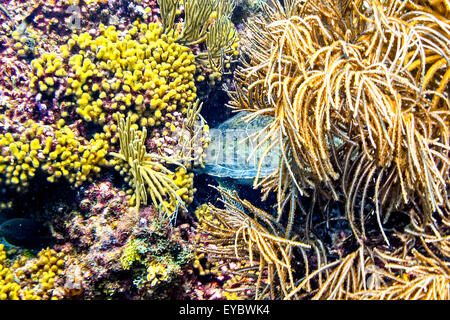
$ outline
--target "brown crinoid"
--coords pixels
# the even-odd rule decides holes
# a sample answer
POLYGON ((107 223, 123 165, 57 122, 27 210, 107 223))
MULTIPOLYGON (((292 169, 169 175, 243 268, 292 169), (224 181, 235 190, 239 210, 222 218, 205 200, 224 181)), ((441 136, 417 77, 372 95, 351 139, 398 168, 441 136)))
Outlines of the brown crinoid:
POLYGON ((230 92, 232 109, 251 111, 248 120, 260 116, 274 117, 257 135, 267 152, 277 145, 281 145, 281 153, 278 169, 264 179, 255 179, 255 184, 267 193, 273 190, 278 192, 279 214, 288 200, 295 203, 296 195, 319 189, 330 199, 343 199, 346 203, 346 213, 354 234, 360 240, 365 239, 364 217, 373 212, 382 231, 382 218, 386 218, 391 211, 409 202, 421 208, 424 224, 433 221, 432 213, 436 212, 441 218, 447 216, 450 208, 447 187, 449 183, 449 97, 450 31, 448 1, 354 0, 290 0, 283 7, 277 2, 271 7, 264 5, 265 14, 249 22, 243 56, 235 77, 235 89, 230 92))
POLYGON ((423 238, 408 235, 402 237, 404 241, 404 246, 392 251, 385 248, 376 248, 371 250, 362 246, 357 250, 347 255, 341 259, 328 264, 311 273, 292 290, 286 297, 290 299, 300 292, 306 290, 306 283, 328 269, 332 269, 324 281, 318 281, 318 287, 314 289, 313 299, 351 299, 394 300, 415 300, 422 299, 449 300, 450 270, 448 260, 438 252, 434 254, 423 238))
POLYGON ((275 220, 272 216, 254 206, 246 200, 241 200, 236 193, 231 193, 218 188, 225 208, 221 209, 212 205, 205 205, 199 208, 196 213, 199 221, 199 240, 197 253, 207 255, 208 260, 212 265, 211 272, 220 274, 222 267, 230 262, 237 266, 231 272, 244 284, 239 286, 233 281, 233 288, 224 288, 231 292, 244 292, 255 299, 285 297, 293 287, 295 283, 291 262, 295 250, 300 250, 300 255, 306 256, 305 250, 312 247, 307 244, 284 237, 285 231, 275 220))
POLYGON ((384 277, 385 281, 377 289, 368 289, 357 293, 352 297, 360 299, 387 300, 448 300, 450 296, 449 288, 450 284, 450 270, 448 264, 433 254, 422 254, 417 250, 413 249, 410 255, 404 258, 385 256, 386 262, 386 270, 377 270, 379 277, 384 277))

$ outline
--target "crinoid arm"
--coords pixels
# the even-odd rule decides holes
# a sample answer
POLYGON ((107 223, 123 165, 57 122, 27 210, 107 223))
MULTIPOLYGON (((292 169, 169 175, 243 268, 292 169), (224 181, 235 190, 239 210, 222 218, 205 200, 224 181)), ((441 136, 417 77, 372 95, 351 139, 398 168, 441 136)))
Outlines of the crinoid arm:
MULTIPOLYGON (((256 146, 262 150, 261 164, 269 148, 279 147, 281 151, 278 171, 256 184, 266 192, 277 191, 279 205, 288 191, 293 185, 301 196, 320 186, 329 199, 346 201, 346 213, 354 232, 362 243, 366 239, 364 218, 375 212, 381 231, 385 219, 393 212, 419 198, 423 213, 429 220, 434 212, 442 213, 449 210, 448 194, 450 141, 448 132, 449 108, 448 88, 450 52, 449 47, 449 20, 441 15, 442 8, 436 12, 436 4, 425 1, 360 1, 319 0, 315 1, 291 1, 285 5, 263 6, 268 14, 255 17, 249 20, 246 33, 241 40, 244 45, 239 66, 235 72, 234 90, 228 90, 231 100, 229 104, 233 109, 250 112, 250 117, 265 116, 274 119, 259 134, 270 143, 256 146)), ((389 243, 388 237, 384 235, 385 242, 389 243)))
POLYGON ((142 131, 137 131, 131 127, 131 118, 129 115, 126 120, 122 117, 119 118, 118 130, 120 143, 120 153, 111 152, 110 155, 121 160, 125 170, 130 177, 130 184, 134 190, 133 198, 135 199, 136 209, 138 212, 141 204, 147 205, 148 196, 157 208, 161 208, 170 218, 173 214, 166 205, 165 196, 169 196, 175 198, 180 205, 185 206, 183 201, 177 192, 179 188, 169 176, 175 174, 162 164, 165 163, 176 164, 182 166, 177 160, 171 159, 155 154, 147 154, 145 146, 145 141, 147 134, 145 126, 142 131))
MULTIPOLYGON (((212 205, 206 205, 196 211, 199 221, 200 241, 197 251, 208 255, 208 259, 216 264, 216 271, 220 271, 221 261, 233 261, 237 262, 244 267, 233 270, 233 273, 247 279, 246 288, 253 287, 252 291, 256 300, 267 296, 273 299, 282 296, 286 296, 295 283, 291 265, 294 247, 302 251, 310 249, 310 245, 295 240, 283 238, 285 230, 276 222, 274 218, 265 212, 253 206, 250 202, 240 199, 236 193, 231 193, 219 187, 220 192, 225 209, 220 209, 212 205)), ((232 291, 237 289, 228 288, 232 291)))

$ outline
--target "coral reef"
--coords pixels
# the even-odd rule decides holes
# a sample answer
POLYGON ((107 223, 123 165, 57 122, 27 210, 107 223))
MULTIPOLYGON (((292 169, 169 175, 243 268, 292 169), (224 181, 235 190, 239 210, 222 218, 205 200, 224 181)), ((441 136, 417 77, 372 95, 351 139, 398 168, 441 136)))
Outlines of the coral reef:
POLYGON ((52 249, 44 249, 40 251, 37 258, 28 259, 23 256, 12 263, 7 261, 4 245, 0 243, 0 300, 49 300, 47 299, 58 300, 64 298, 65 293, 61 286, 61 280, 64 273, 65 260, 63 254, 52 249))
MULTIPOLYGON (((225 210, 212 206, 202 206, 196 212, 199 222, 199 227, 201 231, 199 240, 201 244, 198 249, 199 253, 207 254, 207 261, 213 264, 211 271, 218 273, 223 272, 224 260, 232 260, 235 265, 231 272, 237 276, 226 283, 224 289, 232 291, 243 291, 248 296, 253 296, 257 299, 269 294, 272 300, 281 293, 287 296, 287 287, 295 285, 291 267, 291 261, 294 247, 303 252, 311 246, 294 240, 284 238, 284 231, 270 215, 252 205, 248 201, 244 201, 220 188, 220 193, 224 200, 225 210), (239 283, 240 289, 235 283, 239 283), (253 291, 249 287, 254 287, 253 291)), ((198 254, 196 261, 196 266, 201 267, 202 254, 198 254)))
POLYGON ((184 271, 191 261, 192 246, 189 242, 193 232, 184 225, 173 227, 154 210, 149 207, 140 210, 138 216, 133 209, 128 207, 126 193, 117 189, 107 180, 84 190, 80 203, 80 211, 74 211, 55 227, 64 237, 59 247, 68 257, 64 287, 68 295, 86 299, 92 298, 125 297, 136 299, 156 298, 167 290, 177 290, 170 287, 181 280, 184 271))
POLYGON ((80 186, 88 177, 91 172, 100 172, 100 166, 107 164, 105 157, 108 149, 108 142, 104 140, 104 135, 96 134, 94 138, 88 141, 76 136, 73 129, 68 126, 63 125, 63 119, 59 123, 60 128, 56 130, 50 126, 42 126, 32 120, 29 120, 22 125, 17 125, 11 128, 14 133, 8 132, 0 135, 1 156, 0 161, 0 175, 4 175, 6 184, 17 186, 18 191, 29 184, 29 178, 33 178, 38 168, 48 174, 47 181, 52 182, 63 176, 76 187, 80 186))
MULTIPOLYGON (((215 80, 220 80, 222 74, 226 69, 230 69, 230 64, 235 57, 239 54, 238 50, 238 40, 235 28, 231 21, 231 15, 234 5, 231 1, 225 0, 184 0, 182 3, 183 10, 180 9, 180 0, 160 0, 159 3, 161 10, 161 14, 164 31, 175 30, 180 30, 176 40, 188 46, 194 46, 196 61, 209 73, 209 77, 213 85, 215 80), (178 22, 177 15, 184 13, 184 17, 182 22, 178 22), (200 48, 203 45, 205 49, 200 48)), ((201 81, 205 78, 201 74, 197 80, 201 81)))
POLYGON ((286 0, 282 1, 224 0, 69 0, 37 1, 12 0, 0 2, 0 275, 0 300, 97 299, 403 299, 449 299, 450 272, 449 115, 450 7, 448 1, 414 0, 286 0), (228 152, 233 144, 238 153, 245 149, 246 166, 232 163, 248 176, 213 176, 210 152, 228 152), (234 112, 245 116, 233 129, 244 131, 245 140, 218 144, 226 130, 211 130, 234 112), (267 176, 266 164, 276 159, 267 176), (257 163, 250 171, 251 155, 257 163))
POLYGON ((172 36, 161 33, 161 28, 155 23, 146 24, 135 22, 133 28, 120 33, 114 26, 107 27, 100 25, 97 31, 75 34, 68 40, 67 44, 60 47, 60 58, 54 53, 43 53, 40 58, 32 61, 33 77, 30 86, 42 94, 42 99, 49 98, 54 103, 55 98, 64 105, 59 107, 61 116, 70 117, 73 109, 85 121, 108 125, 110 129, 114 129, 113 113, 120 112, 134 114, 133 122, 139 121, 141 125, 150 127, 166 123, 175 118, 172 114, 176 111, 186 112, 186 106, 196 99, 196 89, 193 80, 196 66, 192 64, 194 57, 187 48, 174 42, 172 36))

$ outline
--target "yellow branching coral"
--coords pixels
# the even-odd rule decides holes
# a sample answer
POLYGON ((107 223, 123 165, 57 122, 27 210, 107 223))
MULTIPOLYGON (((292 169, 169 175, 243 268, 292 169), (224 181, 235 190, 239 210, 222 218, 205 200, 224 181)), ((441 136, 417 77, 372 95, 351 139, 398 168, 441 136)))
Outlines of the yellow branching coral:
MULTIPOLYGON (((222 189, 218 189, 224 200, 225 209, 220 209, 211 205, 202 207, 196 212, 199 223, 198 229, 200 233, 197 254, 202 253, 206 255, 208 260, 214 264, 212 272, 221 272, 220 267, 224 261, 239 261, 244 267, 232 271, 244 278, 253 278, 252 290, 255 298, 257 299, 269 296, 273 299, 279 295, 284 296, 288 295, 288 290, 294 286, 294 281, 291 264, 294 248, 303 251, 311 246, 294 240, 283 238, 284 231, 270 215, 252 205, 247 201, 239 199, 236 194, 232 194, 222 189)), ((247 287, 234 289, 235 291, 248 290, 249 283, 247 287)))
MULTIPOLYGON (((197 190, 193 187, 194 173, 188 173, 186 168, 180 166, 176 169, 174 174, 168 176, 172 179, 174 183, 178 188, 175 192, 182 200, 185 206, 186 206, 193 202, 194 193, 197 190)), ((180 204, 178 198, 170 194, 168 201, 165 201, 165 204, 168 209, 170 213, 175 211, 180 204)))
POLYGON ((57 300, 64 297, 64 290, 60 287, 58 282, 61 278, 61 275, 64 271, 65 262, 63 254, 48 248, 40 251, 37 258, 29 258, 21 257, 8 266, 3 244, 0 244, 0 300, 49 300, 47 299, 57 300))
POLYGON ((29 185, 29 179, 35 176, 36 171, 42 164, 42 158, 38 156, 39 151, 42 147, 41 142, 38 138, 43 133, 43 129, 36 123, 29 120, 25 127, 27 127, 21 136, 18 137, 10 133, 0 134, 0 172, 5 178, 0 178, 0 182, 4 182, 10 185, 15 185, 17 190, 19 191, 29 185))
MULTIPOLYGON (((95 134, 94 138, 87 142, 77 137, 70 127, 65 126, 54 133, 53 139, 56 143, 56 147, 48 150, 49 151, 47 160, 43 167, 51 176, 47 179, 52 182, 61 176, 65 177, 77 187, 87 180, 91 173, 99 173, 101 169, 100 167, 107 164, 105 157, 109 148, 109 144, 103 134, 95 134)), ((44 149, 45 154, 48 149, 44 149)))
POLYGON ((48 181, 52 183, 63 176, 76 187, 91 178, 92 174, 100 172, 100 167, 107 164, 105 157, 107 153, 109 146, 104 133, 95 135, 93 139, 87 141, 77 136, 71 127, 63 125, 63 120, 59 122, 60 129, 56 129, 51 126, 39 124, 31 119, 22 125, 15 128, 16 132, 0 134, 0 174, 4 177, 0 182, 4 180, 5 183, 14 186, 18 190, 29 186, 29 179, 35 176, 36 170, 40 169, 48 174, 48 181))
POLYGON ((40 58, 33 60, 31 64, 33 72, 31 75, 30 87, 34 93, 42 92, 41 93, 49 95, 54 95, 57 88, 57 84, 67 75, 63 65, 63 60, 57 56, 54 52, 50 53, 43 53, 40 58))
POLYGON ((4 245, 0 243, 0 300, 19 300, 19 293, 21 289, 20 285, 15 282, 14 275, 11 270, 7 267, 6 262, 6 253, 4 250, 4 245))
POLYGON ((135 122, 138 118, 142 125, 152 126, 171 120, 170 116, 175 111, 187 112, 185 108, 196 100, 196 89, 194 81, 195 68, 194 56, 187 47, 175 42, 173 35, 163 34, 160 26, 155 23, 147 24, 135 22, 133 27, 122 33, 116 30, 114 26, 106 27, 100 24, 96 38, 89 33, 73 34, 66 45, 61 46, 59 54, 45 53, 39 58, 32 62, 34 76, 31 87, 41 91, 50 90, 57 77, 66 76, 67 86, 66 97, 73 97, 75 101, 74 106, 79 116, 88 121, 92 121, 102 124, 113 124, 111 117, 114 112, 130 112, 136 115, 135 122))
POLYGON ((152 261, 149 265, 147 269, 147 276, 146 278, 149 283, 149 284, 152 288, 161 282, 165 281, 169 278, 169 274, 168 273, 165 266, 161 263, 157 263, 156 261, 152 261))

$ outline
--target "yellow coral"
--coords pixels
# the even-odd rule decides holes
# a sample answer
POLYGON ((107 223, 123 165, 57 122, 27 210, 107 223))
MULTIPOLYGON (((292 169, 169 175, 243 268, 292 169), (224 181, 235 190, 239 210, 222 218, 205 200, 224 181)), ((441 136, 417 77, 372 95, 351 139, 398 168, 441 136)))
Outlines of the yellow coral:
POLYGON ((32 71, 31 75, 30 87, 34 93, 40 92, 44 94, 50 95, 54 93, 56 89, 56 86, 60 79, 64 78, 67 74, 63 66, 63 60, 54 53, 43 53, 40 58, 34 59, 31 63, 32 71))
POLYGON ((12 271, 6 265, 6 254, 4 250, 4 245, 0 243, 0 300, 18 300, 19 298, 20 286, 14 280, 14 275, 12 271))
POLYGON ((0 134, 0 181, 13 186, 19 191, 28 186, 30 178, 34 177, 36 170, 40 169, 48 174, 47 181, 52 182, 61 177, 67 178, 75 187, 79 186, 85 181, 89 179, 92 173, 99 173, 100 166, 108 164, 105 158, 110 144, 107 141, 106 133, 96 134, 93 139, 87 141, 77 136, 69 126, 64 126, 63 121, 57 124, 60 128, 56 130, 50 126, 44 126, 29 119, 23 126, 17 126, 18 133, 10 133, 0 134))
POLYGON ((142 241, 135 239, 131 239, 127 244, 124 249, 120 258, 121 263, 124 270, 129 270, 135 261, 140 262, 141 262, 141 256, 140 249, 143 245, 142 241))
MULTIPOLYGON (((188 173, 184 167, 180 166, 176 170, 174 174, 169 176, 173 181, 178 188, 176 192, 183 201, 185 205, 192 203, 194 194, 196 190, 193 186, 194 173, 188 173)), ((170 194, 169 200, 164 202, 169 211, 168 214, 174 213, 179 205, 179 201, 174 195, 170 194)))
POLYGON ((29 178, 34 177, 37 168, 39 168, 41 164, 41 160, 38 156, 38 150, 41 149, 41 144, 39 140, 35 138, 36 134, 41 131, 38 124, 30 120, 25 125, 26 128, 20 137, 14 136, 10 133, 0 134, 0 174, 3 173, 4 178, 0 177, 0 182, 4 181, 8 184, 14 185, 19 192, 23 187, 27 187, 29 183, 29 178))
POLYGON ((3 244, 0 244, 0 300, 31 300, 54 299, 59 299, 63 297, 64 293, 62 289, 57 286, 65 265, 64 255, 48 248, 40 251, 37 258, 28 259, 24 257, 18 258, 9 266, 3 244))
POLYGON ((148 267, 147 270, 148 274, 147 275, 147 280, 148 280, 151 287, 155 286, 159 283, 168 279, 169 275, 165 266, 161 263, 157 263, 156 261, 152 261, 148 267))
POLYGON ((43 167, 51 175, 47 178, 51 182, 62 176, 66 178, 77 187, 87 180, 91 172, 97 173, 100 172, 100 166, 108 164, 105 158, 108 151, 109 145, 105 137, 105 133, 97 134, 87 143, 80 140, 68 126, 64 126, 61 130, 56 131, 53 141, 57 142, 56 147, 52 148, 54 150, 49 154, 49 158, 43 167))

